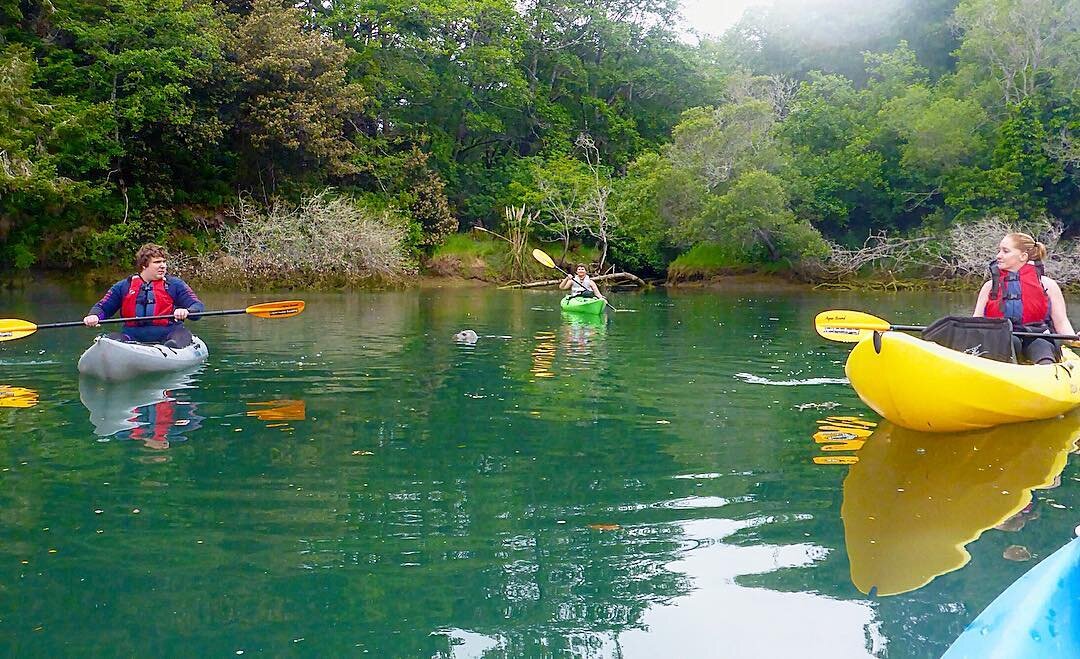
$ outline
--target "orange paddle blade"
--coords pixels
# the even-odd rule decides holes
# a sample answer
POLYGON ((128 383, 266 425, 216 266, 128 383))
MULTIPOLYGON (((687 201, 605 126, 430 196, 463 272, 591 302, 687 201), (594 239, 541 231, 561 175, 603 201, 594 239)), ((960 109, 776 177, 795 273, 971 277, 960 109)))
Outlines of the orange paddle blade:
POLYGON ((290 301, 281 301, 264 303, 250 306, 245 309, 245 313, 263 318, 280 318, 298 315, 305 309, 305 302, 300 300, 294 300, 290 301))
POLYGON ((23 338, 37 331, 37 325, 28 321, 17 319, 0 319, 0 342, 23 338))

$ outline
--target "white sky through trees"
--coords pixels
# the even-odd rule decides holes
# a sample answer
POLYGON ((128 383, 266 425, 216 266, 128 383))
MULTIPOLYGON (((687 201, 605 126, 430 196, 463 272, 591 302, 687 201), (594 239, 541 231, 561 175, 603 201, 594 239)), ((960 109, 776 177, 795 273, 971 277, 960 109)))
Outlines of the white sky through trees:
POLYGON ((686 27, 700 33, 718 36, 739 20, 746 9, 752 6, 767 6, 772 4, 772 0, 681 0, 682 12, 686 20, 686 27))

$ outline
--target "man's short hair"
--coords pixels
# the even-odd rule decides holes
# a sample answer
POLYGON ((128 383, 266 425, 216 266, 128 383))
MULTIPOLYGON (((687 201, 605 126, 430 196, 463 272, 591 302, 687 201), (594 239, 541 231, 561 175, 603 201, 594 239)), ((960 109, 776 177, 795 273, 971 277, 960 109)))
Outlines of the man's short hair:
POLYGON ((148 266, 151 260, 155 258, 163 258, 168 259, 168 253, 164 247, 156 244, 148 243, 142 246, 138 251, 136 255, 136 264, 137 268, 142 269, 148 266))

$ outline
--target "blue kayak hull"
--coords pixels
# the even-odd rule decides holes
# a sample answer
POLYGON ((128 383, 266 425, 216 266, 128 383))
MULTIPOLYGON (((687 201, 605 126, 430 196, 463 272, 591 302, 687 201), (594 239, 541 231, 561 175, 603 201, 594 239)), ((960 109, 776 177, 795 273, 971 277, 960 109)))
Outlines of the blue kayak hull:
POLYGON ((1080 538, 1076 538, 1034 567, 1005 590, 969 625, 944 655, 942 659, 978 658, 1043 659, 1054 657, 1080 657, 1080 538))

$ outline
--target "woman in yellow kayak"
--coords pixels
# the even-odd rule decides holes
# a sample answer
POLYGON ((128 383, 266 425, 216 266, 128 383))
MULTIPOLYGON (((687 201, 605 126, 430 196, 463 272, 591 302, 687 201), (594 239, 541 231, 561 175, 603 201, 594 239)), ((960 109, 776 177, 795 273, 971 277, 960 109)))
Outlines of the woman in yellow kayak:
MULTIPOLYGON (((1044 245, 1026 233, 1009 233, 1001 240, 995 260, 990 264, 991 278, 982 287, 973 313, 975 317, 1005 317, 1012 321, 1014 330, 1024 331, 1075 334, 1066 312, 1066 305, 1060 288, 1056 281, 1043 275, 1042 262, 1047 252, 1044 245)), ((1051 339, 1025 337, 1022 343, 1023 354, 1032 364, 1054 363, 1059 350, 1051 339)))

